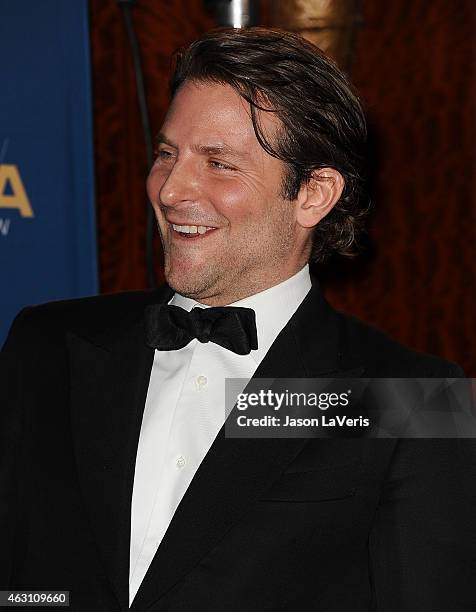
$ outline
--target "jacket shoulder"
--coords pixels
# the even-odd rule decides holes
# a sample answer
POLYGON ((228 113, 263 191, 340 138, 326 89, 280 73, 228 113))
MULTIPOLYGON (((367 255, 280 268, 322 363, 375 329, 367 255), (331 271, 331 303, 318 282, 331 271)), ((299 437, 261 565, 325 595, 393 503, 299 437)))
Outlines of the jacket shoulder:
POLYGON ((6 351, 11 343, 29 345, 45 341, 49 344, 69 332, 88 337, 119 326, 126 326, 141 318, 146 306, 159 300, 167 289, 162 288, 152 291, 139 291, 110 294, 50 302, 38 305, 25 307, 15 318, 4 346, 6 351))
POLYGON ((462 377, 464 373, 460 366, 452 362, 430 354, 417 351, 400 343, 382 331, 350 315, 339 313, 343 321, 348 344, 350 351, 358 353, 368 372, 373 376, 388 377, 462 377))

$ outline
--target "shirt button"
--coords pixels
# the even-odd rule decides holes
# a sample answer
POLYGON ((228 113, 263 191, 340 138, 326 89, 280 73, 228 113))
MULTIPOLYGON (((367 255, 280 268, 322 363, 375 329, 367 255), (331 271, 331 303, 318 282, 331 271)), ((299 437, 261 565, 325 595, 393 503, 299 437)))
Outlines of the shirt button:
POLYGON ((199 391, 203 389, 207 386, 207 381, 208 383, 207 377, 203 375, 200 375, 195 379, 197 390, 199 390, 199 391))
POLYGON ((176 467, 180 469, 184 467, 186 463, 186 460, 184 456, 181 456, 177 458, 176 463, 176 467))

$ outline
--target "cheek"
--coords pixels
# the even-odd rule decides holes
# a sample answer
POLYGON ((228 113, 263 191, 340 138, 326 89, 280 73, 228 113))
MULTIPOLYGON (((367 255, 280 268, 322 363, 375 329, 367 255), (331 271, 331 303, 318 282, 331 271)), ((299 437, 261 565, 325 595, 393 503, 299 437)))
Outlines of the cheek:
POLYGON ((214 185, 210 185, 210 193, 211 199, 221 214, 229 220, 231 224, 238 222, 252 221, 255 216, 260 214, 260 209, 263 205, 263 194, 251 185, 241 181, 220 182, 216 181, 214 185))

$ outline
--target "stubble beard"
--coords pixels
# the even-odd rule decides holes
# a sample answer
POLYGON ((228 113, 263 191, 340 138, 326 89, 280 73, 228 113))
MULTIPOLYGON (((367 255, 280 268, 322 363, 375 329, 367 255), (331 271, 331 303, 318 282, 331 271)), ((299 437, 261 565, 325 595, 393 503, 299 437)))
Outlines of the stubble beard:
POLYGON ((188 269, 180 262, 180 255, 171 253, 170 245, 166 251, 164 241, 165 274, 167 282, 172 289, 183 296, 205 303, 209 301, 214 305, 226 305, 259 292, 284 280, 289 275, 283 270, 291 254, 294 237, 292 222, 288 215, 283 214, 275 226, 279 228, 279 240, 274 234, 264 237, 256 232, 252 240, 219 257, 214 257, 212 261, 199 264, 188 269), (246 249, 250 249, 247 257, 243 259, 246 249))
POLYGON ((216 294, 216 287, 221 276, 220 269, 220 262, 215 262, 209 266, 204 263, 196 266, 192 265, 188 268, 181 264, 173 261, 173 255, 165 253, 165 275, 167 282, 172 289, 181 295, 195 300, 200 301, 216 294))

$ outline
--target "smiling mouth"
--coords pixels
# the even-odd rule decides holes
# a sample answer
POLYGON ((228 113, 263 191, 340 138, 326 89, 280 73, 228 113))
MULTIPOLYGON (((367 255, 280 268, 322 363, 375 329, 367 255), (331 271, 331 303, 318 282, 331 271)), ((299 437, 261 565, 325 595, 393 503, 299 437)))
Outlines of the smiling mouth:
POLYGON ((184 225, 170 224, 173 230, 174 234, 178 235, 188 240, 193 239, 202 238, 209 234, 213 231, 217 229, 213 227, 192 225, 184 225))

